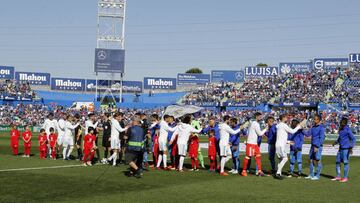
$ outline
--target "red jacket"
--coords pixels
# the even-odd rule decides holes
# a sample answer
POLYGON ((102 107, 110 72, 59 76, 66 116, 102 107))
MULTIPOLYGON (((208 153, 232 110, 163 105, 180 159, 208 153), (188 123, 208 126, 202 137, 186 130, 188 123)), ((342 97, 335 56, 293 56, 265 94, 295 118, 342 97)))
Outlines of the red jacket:
POLYGON ((22 137, 24 141, 24 145, 29 144, 31 144, 32 133, 30 131, 26 131, 22 133, 22 137), (25 142, 26 140, 27 142, 28 143, 25 142))
POLYGON ((47 138, 47 136, 43 134, 40 134, 38 137, 39 142, 39 146, 41 150, 46 150, 47 138))
POLYGON ((96 138, 96 136, 94 135, 88 134, 84 136, 84 149, 87 149, 88 150, 93 148, 96 138))
POLYGON ((192 136, 190 139, 190 146, 189 153, 190 157, 196 157, 198 156, 199 140, 198 136, 192 136))
POLYGON ((57 134, 53 133, 49 135, 49 143, 51 147, 55 147, 58 136, 57 134))
POLYGON ((212 138, 211 136, 208 140, 208 156, 216 156, 216 139, 214 135, 212 138))
POLYGON ((11 136, 11 145, 18 145, 19 138, 20 136, 20 132, 17 130, 11 130, 10 134, 11 136))

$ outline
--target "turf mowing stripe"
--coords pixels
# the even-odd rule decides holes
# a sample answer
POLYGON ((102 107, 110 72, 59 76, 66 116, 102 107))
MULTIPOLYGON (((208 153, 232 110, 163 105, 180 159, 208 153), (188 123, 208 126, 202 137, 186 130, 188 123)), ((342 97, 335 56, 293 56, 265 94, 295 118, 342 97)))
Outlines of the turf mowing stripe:
POLYGON ((19 171, 35 170, 50 169, 65 168, 79 167, 84 165, 66 165, 64 166, 58 166, 44 167, 30 168, 26 168, 10 169, 6 169, 0 170, 0 172, 4 172, 19 171))

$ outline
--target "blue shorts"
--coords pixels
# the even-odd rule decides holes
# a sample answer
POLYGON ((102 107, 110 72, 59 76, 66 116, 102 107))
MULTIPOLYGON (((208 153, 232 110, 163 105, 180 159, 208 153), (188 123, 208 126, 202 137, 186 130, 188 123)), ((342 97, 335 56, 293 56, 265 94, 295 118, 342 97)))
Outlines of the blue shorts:
POLYGON ((317 152, 315 154, 314 150, 315 146, 311 146, 311 148, 309 154, 309 159, 312 160, 320 161, 322 156, 322 147, 319 147, 317 152))
POLYGON ((240 146, 237 146, 237 150, 236 151, 234 146, 231 147, 232 157, 234 157, 234 158, 239 156, 240 150, 240 146))
POLYGON ((295 150, 290 150, 290 162, 291 164, 295 164, 295 161, 297 161, 297 163, 302 163, 302 152, 303 151, 299 150, 295 152, 295 150))
POLYGON ((339 149, 339 150, 336 157, 336 163, 342 163, 346 164, 349 163, 349 158, 350 152, 349 154, 349 149, 339 149))

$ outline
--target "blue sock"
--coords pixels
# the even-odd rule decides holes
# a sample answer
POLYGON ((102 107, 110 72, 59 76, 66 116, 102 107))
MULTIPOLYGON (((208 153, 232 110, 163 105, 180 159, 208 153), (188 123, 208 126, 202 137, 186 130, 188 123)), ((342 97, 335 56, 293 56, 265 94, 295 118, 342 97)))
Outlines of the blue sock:
POLYGON ((236 157, 236 168, 234 169, 239 170, 240 161, 238 157, 236 157))
POLYGON ((336 162, 336 177, 341 177, 341 164, 338 162, 336 162))
POLYGON ((233 169, 237 170, 237 168, 236 157, 232 157, 233 165, 233 169))
POLYGON ((276 171, 275 160, 274 159, 270 159, 270 160, 272 171, 276 171))
POLYGON ((302 172, 302 162, 298 163, 298 173, 301 174, 302 172))
POLYGON ((350 170, 349 164, 348 163, 344 163, 344 178, 348 178, 349 168, 350 170))
POLYGON ((312 160, 311 159, 309 168, 310 170, 310 176, 313 177, 314 175, 314 165, 312 160))
POLYGON ((320 178, 320 176, 322 168, 322 163, 320 162, 318 162, 317 171, 317 177, 320 178))
POLYGON ((294 163, 290 163, 290 173, 292 174, 294 171, 294 163))

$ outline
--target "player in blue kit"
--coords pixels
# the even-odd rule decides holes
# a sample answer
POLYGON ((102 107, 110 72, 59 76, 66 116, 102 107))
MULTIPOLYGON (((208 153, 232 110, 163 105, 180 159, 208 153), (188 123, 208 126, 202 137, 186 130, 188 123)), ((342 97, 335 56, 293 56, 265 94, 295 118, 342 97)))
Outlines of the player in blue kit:
POLYGON ((348 182, 349 166, 349 157, 352 153, 352 149, 355 145, 356 143, 356 139, 348 125, 348 119, 346 118, 342 118, 340 122, 339 135, 338 139, 337 140, 333 145, 334 146, 338 144, 339 144, 339 150, 336 157, 336 177, 332 181, 348 182), (342 180, 341 175, 341 163, 343 163, 344 167, 344 177, 342 180))
POLYGON ((271 174, 275 174, 276 172, 276 167, 275 158, 276 150, 275 146, 276 142, 276 126, 274 117, 270 116, 266 119, 267 126, 268 124, 269 129, 265 134, 265 135, 268 139, 267 138, 268 148, 268 153, 269 159, 271 166, 271 174))
MULTIPOLYGON (((230 136, 229 143, 231 143, 232 158, 233 164, 233 169, 228 173, 237 174, 240 166, 239 152, 240 154, 240 138, 241 134, 244 134, 244 130, 243 129, 240 133, 233 135, 232 133, 230 136)), ((230 121, 230 125, 234 131, 240 128, 240 124, 239 126, 238 121, 236 118, 232 118, 230 121)))
MULTIPOLYGON (((297 133, 291 134, 289 134, 290 145, 290 175, 287 177, 293 177, 294 175, 295 162, 297 162, 298 166, 298 175, 297 173, 298 178, 301 178, 302 174, 302 146, 304 142, 304 136, 307 136, 303 129, 301 129, 296 132, 297 133)), ((291 124, 291 128, 296 128, 296 126, 298 126, 300 122, 299 121, 294 119, 291 124)))
POLYGON ((310 166, 310 173, 308 177, 306 177, 306 179, 317 180, 319 180, 321 172, 322 166, 321 160, 323 143, 325 138, 325 128, 323 124, 321 124, 321 116, 319 115, 315 115, 314 118, 314 124, 312 128, 310 129, 311 141, 311 146, 309 154, 310 166), (314 172, 314 169, 315 165, 317 168, 317 172, 315 176, 314 172))

